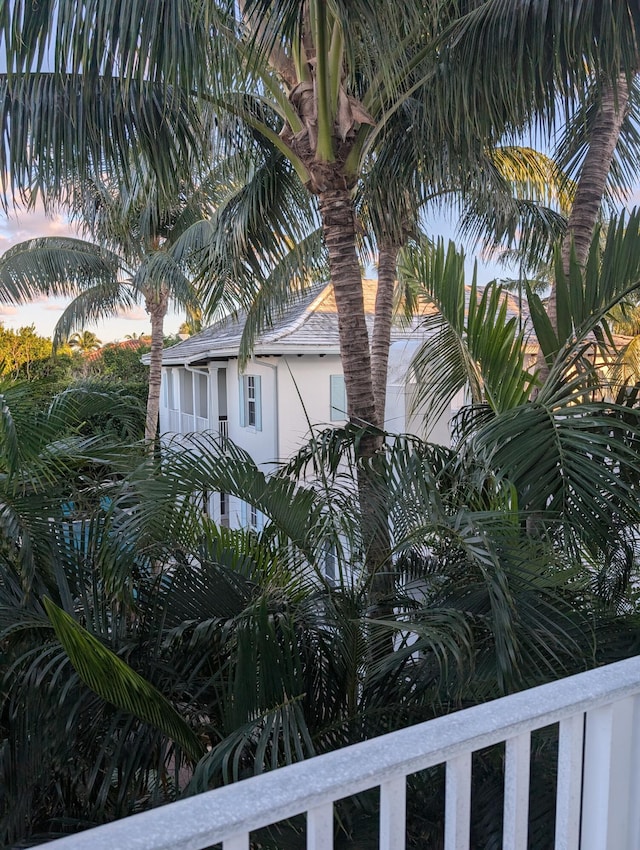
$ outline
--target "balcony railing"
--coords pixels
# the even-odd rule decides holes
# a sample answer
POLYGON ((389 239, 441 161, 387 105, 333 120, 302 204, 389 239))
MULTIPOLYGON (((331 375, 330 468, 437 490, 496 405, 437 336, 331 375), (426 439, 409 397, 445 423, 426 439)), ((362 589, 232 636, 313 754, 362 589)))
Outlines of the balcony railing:
POLYGON ((218 416, 218 429, 219 435, 222 441, 228 440, 229 434, 228 420, 227 416, 218 416))
POLYGON ((307 850, 332 850, 335 801, 368 789, 380 787, 379 846, 383 850, 404 850, 406 776, 441 763, 446 765, 445 816, 445 850, 468 850, 470 838, 472 752, 505 742, 503 850, 527 850, 531 731, 559 723, 558 770, 556 801, 555 850, 639 850, 640 838, 640 656, 417 725, 48 844, 47 850, 201 850, 221 843, 224 850, 249 850, 251 831, 306 812, 307 850))

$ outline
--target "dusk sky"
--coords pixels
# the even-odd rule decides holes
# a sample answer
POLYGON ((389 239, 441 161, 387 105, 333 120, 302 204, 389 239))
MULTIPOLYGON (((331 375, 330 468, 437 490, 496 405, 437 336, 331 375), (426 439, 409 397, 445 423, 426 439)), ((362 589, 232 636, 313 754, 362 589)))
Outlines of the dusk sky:
MULTIPOLYGON (((49 217, 41 210, 13 214, 8 218, 0 212, 0 256, 14 244, 39 236, 75 235, 64 215, 49 217)), ((40 335, 50 337, 66 303, 64 299, 42 298, 21 307, 0 303, 0 320, 6 327, 15 328, 33 324, 40 335)), ((131 334, 150 333, 150 326, 144 307, 140 306, 97 326, 88 324, 85 329, 95 331, 102 342, 122 339, 131 334)), ((482 263, 479 274, 480 282, 486 282, 493 277, 507 274, 493 263, 482 263)), ((430 231, 434 236, 439 233, 448 239, 453 237, 453 227, 443 219, 434 222, 430 231)), ((165 322, 165 332, 169 334, 176 333, 184 318, 183 313, 170 313, 165 322)))

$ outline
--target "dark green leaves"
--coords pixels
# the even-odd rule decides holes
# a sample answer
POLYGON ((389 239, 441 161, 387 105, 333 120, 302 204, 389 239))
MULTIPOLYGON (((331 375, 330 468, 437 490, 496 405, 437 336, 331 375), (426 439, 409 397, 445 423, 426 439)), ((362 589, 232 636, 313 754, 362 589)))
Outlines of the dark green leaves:
POLYGON ((83 628, 69 615, 45 597, 43 601, 45 608, 58 637, 83 682, 103 699, 161 730, 181 746, 196 762, 203 753, 203 747, 196 735, 171 705, 157 690, 93 636, 83 628))

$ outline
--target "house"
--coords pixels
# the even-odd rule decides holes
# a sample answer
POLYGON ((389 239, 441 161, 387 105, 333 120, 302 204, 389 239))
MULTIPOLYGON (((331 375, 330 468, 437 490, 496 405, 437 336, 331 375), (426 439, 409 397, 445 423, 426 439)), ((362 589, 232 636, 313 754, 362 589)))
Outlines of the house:
MULTIPOLYGON (((265 470, 275 461, 287 460, 309 436, 310 427, 340 426, 346 422, 346 398, 339 348, 337 309, 331 284, 318 283, 281 314, 270 328, 259 335, 245 369, 241 371, 239 354, 246 315, 225 318, 198 334, 164 351, 159 431, 167 436, 208 430, 217 431, 247 451, 265 470)), ((422 319, 437 312, 433 304, 426 304, 412 320, 397 321, 392 328, 385 419, 385 427, 389 432, 417 434, 448 445, 450 416, 462 405, 462 393, 453 398, 449 408, 428 434, 424 433, 422 418, 411 412, 410 364, 423 339, 422 319)), ((223 495, 210 498, 209 513, 215 520, 234 527, 252 525, 260 527, 260 517, 251 509, 223 495)), ((377 280, 363 281, 365 316, 371 333, 373 325, 377 280)), ((510 313, 517 314, 517 300, 507 295, 510 313)))
MULTIPOLYGON (((336 306, 331 284, 318 284, 301 297, 280 316, 271 328, 260 334, 244 371, 240 369, 239 355, 245 316, 226 318, 203 331, 164 351, 160 417, 160 432, 167 435, 216 430, 250 453, 257 463, 265 466, 289 458, 309 435, 309 426, 343 425, 346 421, 346 398, 340 357, 336 306)), ((419 425, 409 414, 409 393, 406 382, 408 366, 420 342, 419 321, 418 317, 409 324, 393 327, 385 423, 390 431, 418 430, 419 425)), ((253 524, 244 507, 223 496, 210 506, 214 519, 236 526, 253 524)), ((364 285, 366 321, 372 328, 377 281, 369 280, 364 285)), ((449 430, 445 420, 432 438, 446 442, 449 430)))

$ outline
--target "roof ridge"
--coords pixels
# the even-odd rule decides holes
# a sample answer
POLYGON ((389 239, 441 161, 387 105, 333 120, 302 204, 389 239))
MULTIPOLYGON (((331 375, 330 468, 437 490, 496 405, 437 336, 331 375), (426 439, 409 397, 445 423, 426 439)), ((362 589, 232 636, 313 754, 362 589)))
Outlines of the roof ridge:
MULTIPOLYGON (((294 332, 299 329, 316 309, 323 299, 327 297, 329 288, 332 286, 331 280, 327 282, 322 282, 322 287, 319 292, 307 306, 292 320, 286 325, 280 329, 276 327, 271 329, 268 333, 259 335, 255 343, 274 342, 289 334, 294 332)), ((313 291, 313 287, 305 293, 308 296, 313 291)))

